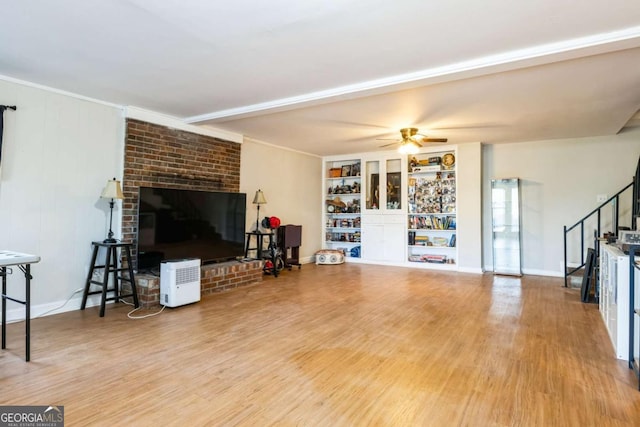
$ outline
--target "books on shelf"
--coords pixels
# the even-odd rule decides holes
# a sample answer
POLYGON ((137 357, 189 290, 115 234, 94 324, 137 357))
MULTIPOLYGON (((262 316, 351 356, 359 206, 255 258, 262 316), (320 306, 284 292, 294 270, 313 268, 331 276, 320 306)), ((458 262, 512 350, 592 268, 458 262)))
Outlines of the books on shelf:
POLYGON ((431 236, 431 239, 428 235, 420 234, 415 231, 409 231, 408 236, 408 244, 412 246, 419 246, 442 247, 456 247, 456 236, 457 235, 453 234, 449 237, 443 236, 431 236))
POLYGON ((409 221, 410 221, 409 228, 414 229, 421 229, 444 230, 456 230, 456 220, 455 216, 450 216, 422 215, 410 216, 409 221))
POLYGON ((439 263, 437 264, 452 264, 454 260, 449 258, 445 255, 439 255, 423 254, 421 255, 410 255, 408 258, 409 261, 414 262, 439 263))

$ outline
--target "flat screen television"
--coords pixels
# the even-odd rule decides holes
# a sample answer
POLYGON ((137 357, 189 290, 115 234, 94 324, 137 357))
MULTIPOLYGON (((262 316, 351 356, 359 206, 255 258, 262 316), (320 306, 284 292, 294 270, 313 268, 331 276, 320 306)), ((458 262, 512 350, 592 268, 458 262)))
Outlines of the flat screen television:
POLYGON ((160 263, 165 260, 192 258, 200 258, 203 264, 230 260, 244 256, 244 245, 246 214, 246 193, 215 192, 161 188, 139 187, 138 228, 138 270, 149 270, 158 268, 160 263))

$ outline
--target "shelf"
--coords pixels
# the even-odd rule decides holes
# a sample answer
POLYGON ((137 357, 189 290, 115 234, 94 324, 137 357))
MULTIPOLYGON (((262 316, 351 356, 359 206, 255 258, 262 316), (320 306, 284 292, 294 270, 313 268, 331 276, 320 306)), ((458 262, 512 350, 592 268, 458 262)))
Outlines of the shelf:
POLYGON ((409 264, 416 268, 422 268, 432 270, 457 271, 457 267, 456 263, 437 263, 418 261, 414 261, 408 260, 409 264))
POLYGON ((330 180, 337 180, 356 179, 361 179, 361 176, 343 176, 339 177, 328 177, 325 179, 330 180))
POLYGON ((446 213, 441 212, 423 213, 415 213, 411 212, 407 214, 410 216, 454 216, 457 214, 454 212, 444 212, 446 213))
POLYGON ((356 158, 337 158, 324 162, 325 172, 324 188, 323 188, 325 203, 323 220, 324 242, 323 247, 341 250, 345 253, 345 258, 355 259, 360 258, 361 235, 361 200, 363 196, 362 191, 361 160, 356 158))
POLYGON ((426 268, 432 268, 455 269, 457 261, 457 227, 456 210, 457 206, 456 193, 456 171, 455 164, 444 165, 445 157, 456 160, 453 150, 444 150, 440 152, 420 153, 409 157, 410 168, 408 174, 407 190, 408 202, 408 232, 407 249, 409 262, 416 265, 424 264, 426 268))
POLYGON ((449 246, 423 245, 410 245, 407 247, 417 249, 456 249, 456 246, 449 246))
POLYGON ((421 228, 419 229, 411 228, 407 230, 410 232, 427 232, 432 233, 437 232, 450 233, 454 233, 458 230, 454 229, 435 229, 421 228))
MULTIPOLYGON (((454 173, 457 171, 454 169, 440 169, 442 170, 438 170, 430 171, 432 170, 417 171, 409 172, 408 175, 411 176, 419 176, 430 175, 434 175, 438 173, 442 174, 445 173, 454 173)), ((446 178, 442 178, 443 180, 448 178, 444 177, 446 178)))
POLYGON ((423 264, 429 264, 440 265, 444 266, 447 265, 451 266, 456 264, 452 258, 449 258, 445 255, 441 256, 433 255, 410 255, 408 259, 409 262, 423 264))
POLYGON ((325 178, 322 182, 325 202, 323 217, 323 247, 343 250, 348 258, 353 253, 364 262, 399 263, 417 268, 455 271, 458 267, 456 178, 455 149, 448 147, 438 151, 424 151, 408 157, 400 156, 396 153, 364 154, 358 159, 347 157, 328 157, 323 160, 325 178), (422 166, 426 170, 411 172, 410 164, 414 167, 422 166), (330 209, 328 205, 334 205, 337 209, 330 209))

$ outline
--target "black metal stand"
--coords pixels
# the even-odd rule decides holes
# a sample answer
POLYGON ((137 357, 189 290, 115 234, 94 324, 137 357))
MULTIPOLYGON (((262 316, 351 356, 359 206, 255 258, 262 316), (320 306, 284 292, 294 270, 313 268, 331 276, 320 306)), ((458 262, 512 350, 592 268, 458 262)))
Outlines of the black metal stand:
POLYGON ((92 242, 93 250, 91 261, 91 265, 87 277, 81 305, 81 310, 85 310, 88 295, 97 294, 101 294, 100 317, 104 317, 106 301, 113 301, 118 302, 120 298, 133 297, 135 309, 139 307, 137 292, 131 257, 131 243, 104 242, 92 242), (118 268, 118 248, 122 248, 126 257, 127 267, 118 268), (119 295, 122 281, 129 281, 132 290, 131 294, 119 295), (98 252, 101 247, 106 248, 105 260, 103 265, 96 265, 96 261, 98 256, 98 252), (103 269, 103 281, 93 280, 93 275, 96 269, 103 269), (109 278, 109 274, 113 274, 114 288, 108 289, 109 278), (101 286, 103 288, 98 291, 89 291, 92 284, 101 286), (128 273, 128 278, 118 274, 123 271, 128 273), (107 298, 107 292, 113 292, 114 296, 107 298))
POLYGON ((2 349, 6 349, 6 301, 7 299, 20 304, 25 305, 25 349, 26 355, 25 360, 30 362, 30 281, 32 277, 30 273, 30 264, 23 265, 18 265, 19 269, 25 274, 25 300, 20 300, 7 296, 7 267, 0 267, 0 276, 2 279, 2 349))
POLYGON ((265 259, 271 262, 271 266, 267 266, 267 263, 265 262, 264 272, 268 274, 273 274, 276 278, 278 275, 280 262, 279 257, 279 250, 274 241, 274 233, 252 232, 247 232, 246 234, 245 257, 248 257, 250 251, 256 251, 256 255, 255 259, 265 259), (264 251, 264 238, 268 237, 268 249, 264 251), (251 246, 251 238, 255 237, 256 244, 255 248, 251 246))
POLYGON ((103 243, 117 243, 117 240, 113 238, 114 234, 112 230, 112 224, 113 210, 115 202, 113 198, 109 203, 110 207, 110 217, 109 230, 107 239, 104 240, 103 243))

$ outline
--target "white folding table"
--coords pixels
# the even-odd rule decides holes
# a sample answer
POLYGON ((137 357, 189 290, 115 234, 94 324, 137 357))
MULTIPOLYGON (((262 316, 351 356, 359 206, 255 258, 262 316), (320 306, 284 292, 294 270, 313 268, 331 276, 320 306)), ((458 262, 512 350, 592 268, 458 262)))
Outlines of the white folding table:
POLYGON ((30 271, 31 264, 39 262, 40 258, 39 256, 6 250, 0 250, 0 276, 2 280, 2 349, 6 349, 6 323, 7 299, 25 305, 26 317, 25 315, 26 361, 30 361, 30 282, 32 278, 30 271), (25 279, 25 300, 20 300, 7 295, 7 271, 11 272, 11 266, 16 266, 24 273, 25 279))

